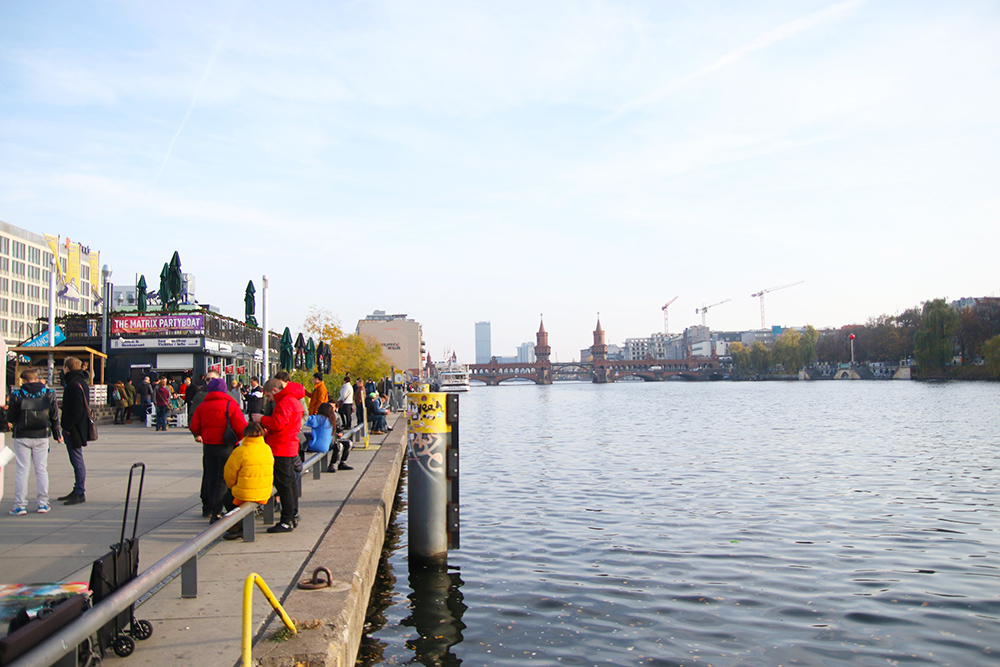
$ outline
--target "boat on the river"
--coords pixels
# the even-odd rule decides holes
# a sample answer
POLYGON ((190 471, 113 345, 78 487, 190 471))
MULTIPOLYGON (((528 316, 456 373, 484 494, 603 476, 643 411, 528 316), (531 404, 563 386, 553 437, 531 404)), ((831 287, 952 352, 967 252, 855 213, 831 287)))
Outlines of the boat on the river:
POLYGON ((460 364, 453 360, 451 360, 436 366, 437 382, 440 392, 467 392, 471 389, 469 377, 469 370, 465 365, 460 364))

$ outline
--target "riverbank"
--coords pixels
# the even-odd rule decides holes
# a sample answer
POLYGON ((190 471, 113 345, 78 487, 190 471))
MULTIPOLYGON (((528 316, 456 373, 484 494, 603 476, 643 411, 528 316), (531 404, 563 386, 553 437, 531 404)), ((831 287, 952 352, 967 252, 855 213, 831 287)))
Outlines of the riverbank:
MULTIPOLYGON (((151 622, 153 635, 138 643, 128 662, 133 667, 185 664, 200 667, 235 665, 240 661, 244 581, 251 572, 260 575, 294 619, 313 627, 284 643, 266 641, 281 624, 271 623, 272 610, 261 593, 254 591, 252 607, 255 659, 266 665, 295 665, 307 655, 310 665, 352 665, 363 627, 364 616, 405 451, 406 417, 397 413, 391 433, 371 438, 369 449, 355 449, 348 460, 355 470, 324 473, 318 481, 304 475, 300 525, 290 534, 267 534, 259 522, 256 542, 218 541, 198 559, 198 598, 182 599, 179 575, 137 606, 135 617, 151 622), (319 591, 299 591, 295 584, 321 566, 330 569, 333 586, 319 591)), ((34 481, 29 484, 29 515, 0 517, 0 554, 4 562, 1 583, 88 582, 92 563, 120 538, 128 469, 137 460, 147 464, 137 533, 140 540, 139 572, 143 571, 208 526, 200 511, 201 447, 184 428, 160 433, 135 424, 101 427, 100 439, 86 447, 87 503, 70 506, 55 502, 48 515, 34 512, 34 481)), ((62 495, 72 486, 72 472, 63 447, 53 443, 49 460, 51 496, 62 495)), ((14 467, 7 467, 3 507, 12 505, 14 467)))

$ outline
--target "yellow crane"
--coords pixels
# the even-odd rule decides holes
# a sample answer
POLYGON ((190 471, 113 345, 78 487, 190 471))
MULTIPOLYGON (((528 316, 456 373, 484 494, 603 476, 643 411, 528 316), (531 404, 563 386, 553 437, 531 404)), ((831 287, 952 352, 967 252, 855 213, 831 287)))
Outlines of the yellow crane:
POLYGON ((761 328, 763 330, 766 328, 765 323, 765 316, 764 295, 771 292, 783 289, 804 283, 804 279, 799 281, 761 290, 758 292, 751 294, 751 297, 760 297, 761 328))

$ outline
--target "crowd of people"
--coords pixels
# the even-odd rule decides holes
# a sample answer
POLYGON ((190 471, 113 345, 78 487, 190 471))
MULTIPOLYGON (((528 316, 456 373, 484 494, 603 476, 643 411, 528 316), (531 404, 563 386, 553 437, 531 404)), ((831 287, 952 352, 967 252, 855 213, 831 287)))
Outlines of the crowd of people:
MULTIPOLYGON (((353 469, 347 462, 352 444, 342 434, 351 429, 354 416, 367 415, 372 435, 389 432, 386 416, 391 410, 382 383, 353 381, 346 374, 338 397, 332 402, 321 374, 315 373, 309 390, 282 371, 261 385, 255 377, 245 386, 235 381, 229 384, 214 371, 208 372, 195 384, 189 376, 179 381, 166 376, 145 376, 134 386, 131 378, 110 384, 108 398, 114 409, 114 424, 129 424, 138 413, 145 422, 145 415, 154 412, 156 431, 165 431, 170 410, 186 410, 189 431, 202 447, 202 479, 200 493, 202 515, 212 523, 243 502, 267 503, 274 488, 280 507, 280 519, 266 531, 270 533, 292 532, 301 520, 297 504, 296 481, 308 452, 331 452, 328 472, 353 469)), ((74 487, 70 493, 57 499, 69 505, 85 502, 86 469, 82 452, 90 437, 89 374, 77 358, 67 358, 63 370, 63 398, 61 405, 34 368, 21 373, 21 384, 9 393, 6 422, 13 435, 13 451, 17 466, 14 506, 10 515, 27 515, 27 489, 31 469, 35 471, 37 512, 50 512, 47 465, 50 438, 65 444, 74 473, 74 487)), ((225 533, 225 539, 239 539, 243 533, 239 524, 225 533)))

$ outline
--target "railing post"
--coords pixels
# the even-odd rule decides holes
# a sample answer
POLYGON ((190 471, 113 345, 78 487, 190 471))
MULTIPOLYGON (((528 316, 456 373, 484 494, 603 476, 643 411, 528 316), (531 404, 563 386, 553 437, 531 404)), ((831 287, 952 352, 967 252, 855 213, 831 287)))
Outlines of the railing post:
POLYGON ((197 577, 197 565, 198 557, 196 553, 181 566, 181 597, 185 599, 197 598, 197 590, 198 586, 197 577))
MULTIPOLYGON (((457 457, 450 460, 449 453, 453 424, 457 434, 457 394, 451 409, 448 393, 427 393, 408 394, 408 425, 407 448, 408 482, 408 534, 410 561, 446 562, 448 549, 452 542, 449 535, 449 495, 454 495, 457 502, 457 487, 450 489, 448 479, 449 468, 457 475, 458 466, 457 457)), ((450 522, 457 528, 457 503, 450 522)), ((457 546, 457 533, 454 546, 457 546)))
POLYGON ((242 519, 243 531, 243 542, 255 542, 255 524, 256 512, 250 512, 242 519))

